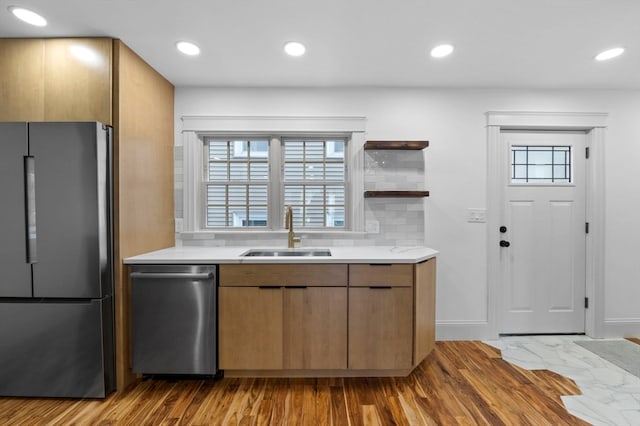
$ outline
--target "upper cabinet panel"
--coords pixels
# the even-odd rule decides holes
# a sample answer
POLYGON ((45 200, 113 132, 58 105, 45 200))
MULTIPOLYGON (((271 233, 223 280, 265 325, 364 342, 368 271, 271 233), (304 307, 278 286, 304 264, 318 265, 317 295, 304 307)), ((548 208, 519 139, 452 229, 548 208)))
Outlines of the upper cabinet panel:
POLYGON ((48 39, 44 41, 44 121, 98 121, 112 125, 112 38, 74 38, 72 39, 48 39))
POLYGON ((0 39, 0 100, 0 121, 44 121, 44 39, 0 39))

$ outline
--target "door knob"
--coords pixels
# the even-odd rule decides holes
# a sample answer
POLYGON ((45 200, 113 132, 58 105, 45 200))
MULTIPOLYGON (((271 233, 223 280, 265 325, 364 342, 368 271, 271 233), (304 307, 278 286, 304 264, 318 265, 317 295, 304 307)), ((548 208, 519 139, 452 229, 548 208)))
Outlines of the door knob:
POLYGON ((501 240, 499 244, 501 248, 502 247, 508 247, 510 246, 510 242, 505 240, 501 240))
POLYGON ((499 230, 501 234, 502 233, 506 233, 507 231, 507 227, 505 226, 500 226, 499 230))

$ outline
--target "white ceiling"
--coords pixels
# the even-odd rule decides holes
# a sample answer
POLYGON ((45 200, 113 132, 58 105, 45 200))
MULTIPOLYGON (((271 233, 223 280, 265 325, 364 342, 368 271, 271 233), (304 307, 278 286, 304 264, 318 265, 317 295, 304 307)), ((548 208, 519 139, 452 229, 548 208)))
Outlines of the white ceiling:
POLYGON ((43 37, 106 36, 119 38, 177 86, 409 86, 430 87, 640 89, 640 0, 148 0, 0 0, 0 37, 43 37), (42 14, 50 24, 45 28, 32 27, 17 20, 7 10, 8 5, 20 5, 42 14), (452 42, 457 48, 452 56, 439 60, 430 58, 427 51, 440 42, 452 42), (621 45, 627 49, 624 55, 609 62, 597 62, 592 59, 601 50, 621 45), (307 45, 307 54, 299 58, 288 57, 282 51, 283 44, 292 39, 307 45), (189 40, 201 46, 200 57, 186 57, 175 50, 177 40, 189 40))

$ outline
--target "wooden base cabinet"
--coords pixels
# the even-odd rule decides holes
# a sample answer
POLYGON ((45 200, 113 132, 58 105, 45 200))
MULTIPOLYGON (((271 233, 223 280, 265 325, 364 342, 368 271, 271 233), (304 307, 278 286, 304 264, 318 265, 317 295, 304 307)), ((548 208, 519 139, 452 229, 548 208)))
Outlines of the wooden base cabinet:
POLYGON ((331 376, 404 376, 427 357, 435 345, 435 257, 419 264, 314 264, 220 265, 219 312, 219 367, 230 376, 303 376, 308 377, 331 376))
POLYGON ((219 312, 219 368, 225 370, 329 370, 347 369, 347 265, 275 265, 220 265, 219 312))
POLYGON ((414 309, 414 354, 413 358, 416 365, 426 358, 435 347, 435 313, 436 305, 435 301, 436 289, 436 259, 432 258, 424 262, 415 265, 414 309))
POLYGON ((284 300, 284 319, 283 323, 284 337, 284 368, 288 370, 296 370, 303 369, 308 370, 341 369, 347 368, 347 287, 307 287, 305 288, 284 288, 283 292, 284 300))
POLYGON ((413 308, 413 296, 411 287, 362 287, 349 289, 349 368, 366 370, 407 369, 412 367, 413 308))
POLYGON ((277 287, 266 288, 250 287, 219 287, 219 369, 283 369, 283 332, 282 328, 283 318, 283 302, 281 289, 277 287))
POLYGON ((359 370, 398 370, 412 368, 413 342, 413 304, 414 264, 359 264, 350 266, 349 275, 349 368, 359 370))

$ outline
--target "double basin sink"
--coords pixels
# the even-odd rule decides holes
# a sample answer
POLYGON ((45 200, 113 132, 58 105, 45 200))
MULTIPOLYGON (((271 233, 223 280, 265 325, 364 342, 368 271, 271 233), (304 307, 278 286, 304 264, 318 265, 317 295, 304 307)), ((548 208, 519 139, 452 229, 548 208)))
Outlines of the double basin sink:
POLYGON ((252 249, 240 255, 244 257, 297 257, 320 256, 331 256, 330 250, 326 249, 252 249))

